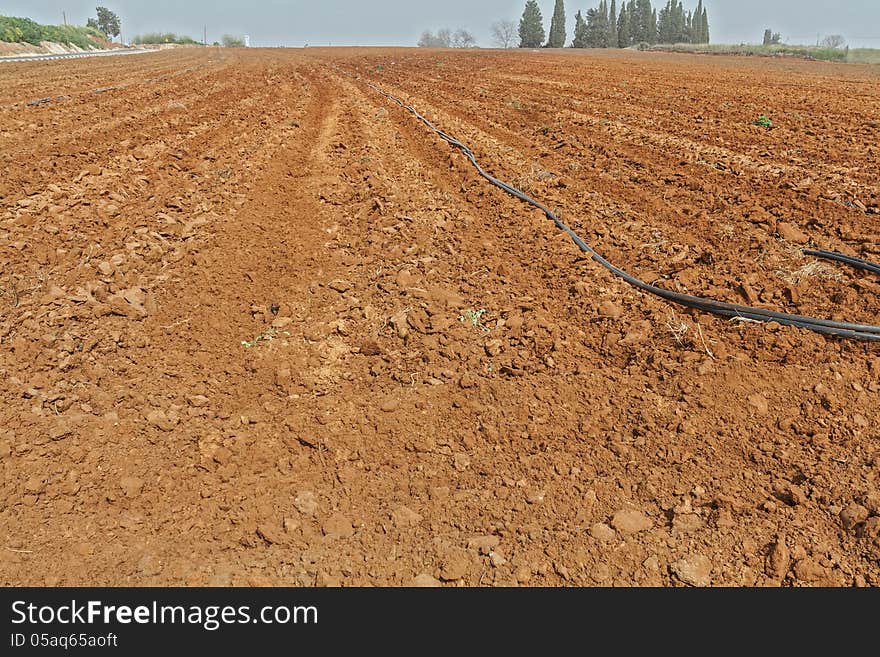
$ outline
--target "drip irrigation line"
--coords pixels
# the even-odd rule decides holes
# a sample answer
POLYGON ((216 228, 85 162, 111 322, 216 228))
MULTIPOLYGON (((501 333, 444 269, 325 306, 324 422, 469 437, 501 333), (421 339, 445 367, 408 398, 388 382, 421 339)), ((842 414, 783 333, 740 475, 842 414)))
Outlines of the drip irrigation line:
POLYGON ((875 263, 851 256, 846 255, 838 252, 830 251, 805 249, 802 252, 806 255, 812 256, 829 260, 837 261, 859 269, 867 270, 880 275, 880 265, 875 263))
MULTIPOLYGON (((679 293, 653 285, 639 279, 611 263, 598 253, 548 207, 515 187, 491 175, 479 163, 472 149, 454 137, 437 127, 413 106, 370 82, 363 80, 366 85, 409 112, 438 136, 465 155, 482 178, 521 201, 538 209, 575 243, 578 248, 603 267, 632 286, 681 306, 732 319, 759 322, 774 322, 841 338, 880 342, 880 326, 836 321, 736 304, 679 293)), ((834 252, 820 251, 804 251, 805 254, 838 261, 856 267, 880 273, 880 265, 834 252)))

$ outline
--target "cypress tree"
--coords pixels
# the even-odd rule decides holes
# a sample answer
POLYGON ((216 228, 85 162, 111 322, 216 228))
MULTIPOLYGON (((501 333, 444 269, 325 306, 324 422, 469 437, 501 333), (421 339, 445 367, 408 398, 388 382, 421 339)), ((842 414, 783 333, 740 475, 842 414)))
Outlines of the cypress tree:
POLYGON ((635 0, 628 0, 627 5, 627 11, 629 31, 629 47, 637 43, 638 43, 637 6, 635 0))
POLYGON ((683 6, 680 0, 677 0, 675 10, 674 42, 677 43, 687 42, 687 36, 686 18, 683 6))
POLYGON ((622 3, 620 15, 617 21, 618 47, 621 48, 626 48, 632 45, 632 41, 630 17, 626 1, 622 3))
POLYGON ((587 25, 582 16, 581 12, 577 11, 575 18, 575 27, 572 45, 573 48, 587 48, 587 25))
POLYGON ((703 43, 707 44, 710 43, 710 37, 708 17, 707 10, 704 5, 702 15, 702 24, 701 28, 703 43))
POLYGON ((618 37, 616 25, 617 12, 616 7, 616 0, 611 0, 611 3, 608 16, 608 31, 606 41, 606 47, 613 48, 617 47, 618 43, 618 37))
POLYGON ((565 28, 565 13, 563 0, 556 0, 554 8, 554 12, 551 21, 547 47, 554 48, 563 48, 566 39, 565 28))
POLYGON ((605 47, 605 42, 607 29, 608 13, 608 9, 606 0, 600 0, 597 19, 596 28, 598 36, 598 41, 594 47, 605 47))
POLYGON ((609 17, 609 8, 606 0, 601 0, 599 10, 598 25, 597 29, 599 33, 597 47, 603 48, 608 47, 609 35, 610 27, 611 23, 609 17))
POLYGON ((672 22, 673 0, 667 0, 666 6, 662 8, 659 14, 658 26, 659 40, 662 43, 672 43, 672 22))
POLYGON ((585 35, 586 47, 595 48, 603 47, 605 41, 606 31, 605 18, 602 13, 600 4, 600 8, 589 9, 587 13, 586 22, 586 31, 585 35))
POLYGON ((656 16, 651 14, 653 14, 650 0, 636 0, 635 7, 634 22, 635 26, 634 33, 634 40, 638 43, 642 42, 653 43, 656 41, 656 16))
POLYGON ((520 48, 540 48, 545 38, 545 33, 543 25, 543 19, 536 0, 527 0, 525 7, 519 26, 520 48))
POLYGON ((693 15, 692 24, 692 42, 700 44, 705 42, 703 31, 702 15, 703 13, 703 4, 702 0, 699 0, 697 7, 693 15))

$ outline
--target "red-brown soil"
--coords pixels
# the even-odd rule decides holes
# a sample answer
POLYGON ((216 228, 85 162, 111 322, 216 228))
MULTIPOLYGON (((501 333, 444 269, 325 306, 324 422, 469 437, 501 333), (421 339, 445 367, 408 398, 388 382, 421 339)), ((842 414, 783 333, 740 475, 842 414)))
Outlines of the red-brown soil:
POLYGON ((196 49, 130 57, 0 66, 0 473, 0 582, 15 585, 571 585, 880 585, 880 350, 781 326, 735 322, 687 312, 632 289, 580 254, 542 215, 486 184, 463 158, 404 111, 364 85, 367 79, 413 103, 438 125, 472 146, 487 170, 545 201, 612 262, 671 289, 793 312, 871 323, 880 322, 880 283, 876 276, 799 255, 800 242, 880 260, 880 75, 875 67, 646 53, 466 52, 391 50, 222 51, 196 49), (751 124, 762 113, 775 122, 771 131, 751 124), (466 312, 485 310, 474 327, 466 312))

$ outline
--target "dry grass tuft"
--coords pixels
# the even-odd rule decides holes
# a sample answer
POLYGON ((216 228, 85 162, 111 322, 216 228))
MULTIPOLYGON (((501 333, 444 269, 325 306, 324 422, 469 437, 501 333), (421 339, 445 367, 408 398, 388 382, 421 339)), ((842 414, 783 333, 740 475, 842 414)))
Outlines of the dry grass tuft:
POLYGON ((803 280, 817 279, 841 281, 845 278, 840 269, 803 254, 800 247, 791 247, 788 252, 792 263, 776 271, 776 275, 789 285, 799 285, 803 280))

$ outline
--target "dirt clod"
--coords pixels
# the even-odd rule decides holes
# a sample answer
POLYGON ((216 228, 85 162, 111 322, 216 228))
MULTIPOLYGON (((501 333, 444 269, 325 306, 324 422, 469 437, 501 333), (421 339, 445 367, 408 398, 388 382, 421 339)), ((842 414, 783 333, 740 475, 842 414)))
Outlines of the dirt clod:
POLYGON ((442 587, 442 583, 431 575, 423 572, 412 579, 409 584, 410 587, 424 588, 429 587, 442 587))
POLYGON ((595 523, 590 530, 590 535, 597 540, 604 542, 610 542, 616 539, 616 533, 610 526, 604 523, 595 523))
POLYGON ((349 518, 342 514, 338 513, 332 515, 323 522, 321 528, 324 535, 333 538, 350 538, 354 533, 354 529, 349 518))
POLYGON ((632 535, 650 529, 653 525, 652 520, 642 512, 631 510, 620 510, 615 513, 611 521, 611 526, 623 535, 632 535))
POLYGON ((690 586, 701 587, 709 586, 711 582, 712 563, 705 555, 699 554, 692 554, 675 561, 670 564, 670 571, 682 582, 690 586))
POLYGON ((868 509, 861 505, 856 503, 852 503, 845 508, 840 513, 840 519, 842 524, 845 529, 851 530, 867 520, 869 515, 868 509))

